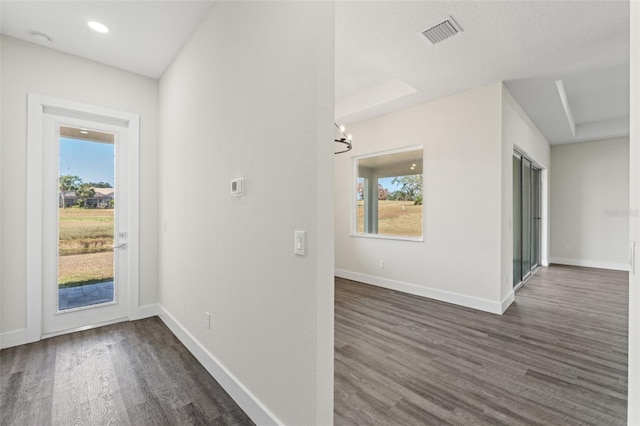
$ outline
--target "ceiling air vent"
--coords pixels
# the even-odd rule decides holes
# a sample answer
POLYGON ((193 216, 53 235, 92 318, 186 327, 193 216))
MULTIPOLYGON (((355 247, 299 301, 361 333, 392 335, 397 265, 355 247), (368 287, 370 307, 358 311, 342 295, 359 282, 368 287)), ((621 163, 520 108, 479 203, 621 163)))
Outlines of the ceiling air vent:
POLYGON ((436 44, 444 40, 453 36, 462 31, 462 29, 455 21, 450 15, 448 18, 441 22, 422 32, 422 33, 432 44, 436 44))

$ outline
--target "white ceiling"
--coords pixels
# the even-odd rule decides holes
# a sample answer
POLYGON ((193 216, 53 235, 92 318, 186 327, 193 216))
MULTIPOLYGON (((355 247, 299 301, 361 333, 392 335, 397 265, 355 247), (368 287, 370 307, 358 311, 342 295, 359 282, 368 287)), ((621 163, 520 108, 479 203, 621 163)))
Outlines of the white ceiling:
POLYGON ((1 17, 0 22, 2 34, 32 42, 31 31, 46 34, 51 40, 47 47, 79 56, 153 78, 159 78, 197 26, 207 14, 214 2, 205 0, 193 1, 182 0, 178 1, 55 1, 23 1, 1 0, 0 5, 1 17), (109 27, 110 32, 106 34, 95 33, 86 25, 91 20, 99 21, 109 27))
POLYGON ((582 2, 578 1, 432 1, 406 2, 402 1, 360 2, 336 3, 336 119, 341 123, 355 122, 412 105, 499 81, 506 81, 514 96, 549 140, 554 143, 578 141, 572 136, 554 81, 562 77, 576 122, 576 132, 584 139, 617 135, 621 125, 612 120, 628 118, 628 74, 624 76, 629 58, 629 3, 625 1, 582 2), (420 33, 451 15, 464 31, 436 45, 432 44, 420 33), (593 130, 588 124, 606 121, 605 125, 593 130))
POLYGON ((629 136, 629 95, 630 91, 629 64, 617 66, 591 71, 568 74, 557 74, 551 76, 512 80, 505 83, 508 89, 552 145, 617 137, 629 136), (571 125, 564 108, 556 84, 558 80, 562 80, 575 128, 575 136, 571 129, 571 125))
MULTIPOLYGON (((336 120, 346 124, 502 80, 552 144, 620 135, 620 129, 628 129, 628 72, 624 66, 629 60, 629 2, 622 1, 337 1, 336 9, 336 120), (435 45, 425 39, 420 32, 452 15, 464 32, 435 45), (563 81, 570 109, 574 117, 576 138, 572 133, 555 84, 558 79, 563 81)), ((158 79, 186 40, 212 7, 212 0, 188 1, 20 1, 2 0, 0 4, 2 34, 30 41, 32 30, 44 33, 52 39, 49 47, 158 79), (96 34, 85 25, 88 20, 98 20, 112 29, 108 35, 96 34)))

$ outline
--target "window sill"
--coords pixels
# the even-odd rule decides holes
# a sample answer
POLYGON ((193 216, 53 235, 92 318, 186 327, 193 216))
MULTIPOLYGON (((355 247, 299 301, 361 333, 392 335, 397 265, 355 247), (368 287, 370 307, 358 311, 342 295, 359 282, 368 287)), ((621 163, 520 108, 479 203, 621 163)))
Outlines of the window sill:
POLYGON ((418 242, 424 242, 424 237, 417 237, 397 236, 393 235, 375 234, 351 233, 350 236, 355 237, 372 239, 395 240, 399 241, 418 242))

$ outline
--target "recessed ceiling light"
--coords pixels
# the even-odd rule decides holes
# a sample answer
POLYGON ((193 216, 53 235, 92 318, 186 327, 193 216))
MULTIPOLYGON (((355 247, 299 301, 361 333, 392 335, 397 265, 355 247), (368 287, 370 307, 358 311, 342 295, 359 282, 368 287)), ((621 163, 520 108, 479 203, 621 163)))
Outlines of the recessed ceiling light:
POLYGON ((87 134, 90 133, 86 130, 80 130, 80 133, 83 134, 87 134))
POLYGON ((88 21, 88 26, 95 31, 101 33, 108 33, 109 31, 108 27, 105 25, 99 22, 95 21, 88 21))
POLYGON ((39 43, 44 44, 48 44, 52 41, 51 40, 48 36, 42 33, 38 32, 31 32, 31 36, 33 40, 39 43))

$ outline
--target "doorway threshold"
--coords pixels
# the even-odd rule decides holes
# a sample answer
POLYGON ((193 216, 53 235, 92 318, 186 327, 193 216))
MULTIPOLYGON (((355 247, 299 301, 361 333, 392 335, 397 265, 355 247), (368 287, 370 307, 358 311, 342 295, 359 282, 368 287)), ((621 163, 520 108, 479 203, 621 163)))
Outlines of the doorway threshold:
POLYGON ((530 274, 529 274, 521 281, 514 287, 514 292, 516 292, 522 288, 542 267, 542 265, 537 265, 539 266, 534 267, 530 274))

